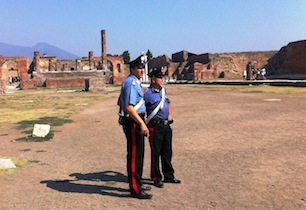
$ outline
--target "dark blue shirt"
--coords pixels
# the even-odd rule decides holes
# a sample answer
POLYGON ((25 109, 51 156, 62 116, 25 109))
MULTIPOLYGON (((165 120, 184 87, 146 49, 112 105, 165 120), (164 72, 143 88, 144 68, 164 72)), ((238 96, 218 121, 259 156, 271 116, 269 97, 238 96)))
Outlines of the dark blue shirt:
MULTIPOLYGON (((151 86, 149 87, 148 87, 144 95, 145 104, 147 113, 147 116, 149 116, 159 104, 161 100, 162 96, 162 90, 156 90, 151 86)), ((164 105, 163 109, 158 111, 157 114, 151 119, 160 120, 167 120, 169 115, 169 107, 170 101, 168 97, 167 98, 167 93, 165 90, 165 98, 164 105)))
MULTIPOLYGON (((137 105, 139 101, 143 98, 143 93, 140 80, 135 76, 133 75, 131 75, 125 79, 122 85, 120 96, 120 108, 119 113, 120 113, 122 109, 126 115, 127 113, 127 112, 125 108, 126 105, 133 105, 133 106, 137 105)), ((137 113, 145 113, 146 110, 144 102, 137 111, 137 113)))

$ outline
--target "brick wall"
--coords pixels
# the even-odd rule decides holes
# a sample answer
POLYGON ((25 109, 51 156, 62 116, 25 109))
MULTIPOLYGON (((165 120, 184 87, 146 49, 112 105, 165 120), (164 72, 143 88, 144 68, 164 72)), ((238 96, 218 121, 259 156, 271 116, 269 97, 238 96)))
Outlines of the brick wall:
POLYGON ((46 79, 46 88, 82 88, 86 91, 93 91, 91 92, 104 91, 106 88, 106 84, 105 77, 97 77, 95 78, 87 78, 59 79, 46 79))
POLYGON ((0 79, 0 94, 4 94, 6 89, 6 85, 4 81, 0 79))
POLYGON ((32 80, 22 81, 21 79, 21 83, 20 86, 22 90, 32 89, 36 89, 38 87, 37 85, 37 81, 30 81, 32 80))
POLYGON ((75 79, 69 78, 71 79, 46 79, 46 88, 69 88, 74 87, 85 88, 85 79, 81 78, 73 78, 75 79))
POLYGON ((303 41, 292 42, 288 44, 288 45, 281 48, 280 51, 273 56, 266 67, 268 76, 270 77, 285 75, 283 78, 292 78, 296 79, 301 78, 301 79, 305 78, 306 70, 306 40, 301 40, 303 41))
POLYGON ((105 77, 100 77, 98 78, 90 78, 89 80, 85 80, 86 86, 85 90, 87 91, 87 90, 92 92, 103 91, 106 89, 105 82, 105 77))

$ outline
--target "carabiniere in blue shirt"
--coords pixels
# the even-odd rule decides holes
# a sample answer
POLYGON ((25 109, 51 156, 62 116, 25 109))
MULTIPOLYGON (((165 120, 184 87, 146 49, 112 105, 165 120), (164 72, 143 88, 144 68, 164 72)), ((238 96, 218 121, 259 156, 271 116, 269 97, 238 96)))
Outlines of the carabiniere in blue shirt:
MULTIPOLYGON (((162 89, 157 90, 151 86, 149 87, 148 87, 144 95, 144 96, 145 103, 147 114, 148 117, 159 104, 161 100, 162 96, 162 89)), ((169 108, 168 108, 170 101, 167 95, 165 90, 165 99, 163 109, 158 111, 156 115, 151 119, 156 120, 168 120, 169 112, 169 108)))
MULTIPOLYGON (((135 106, 143 97, 143 93, 140 80, 135 76, 133 75, 129 75, 124 81, 122 85, 122 87, 120 95, 120 109, 119 113, 120 113, 122 109, 126 115, 127 113, 125 106, 127 105, 131 105, 135 106)), ((137 113, 145 113, 146 110, 144 102, 137 111, 137 113)))

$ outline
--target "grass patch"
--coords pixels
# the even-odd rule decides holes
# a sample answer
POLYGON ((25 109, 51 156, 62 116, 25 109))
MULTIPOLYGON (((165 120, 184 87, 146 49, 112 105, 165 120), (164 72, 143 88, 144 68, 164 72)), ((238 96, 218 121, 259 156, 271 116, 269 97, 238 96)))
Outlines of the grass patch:
POLYGON ((33 150, 28 148, 26 149, 22 149, 19 151, 25 152, 33 150))
POLYGON ((24 137, 19 138, 14 141, 21 142, 42 142, 51 140, 54 136, 54 132, 52 130, 44 137, 34 137, 31 135, 24 137))
POLYGON ((36 150, 37 153, 48 152, 45 150, 36 150))
POLYGON ((30 128, 34 128, 32 127, 36 124, 48 124, 51 126, 61 126, 67 123, 72 123, 73 121, 69 119, 67 119, 56 117, 44 117, 34 120, 25 120, 18 122, 17 123, 16 129, 21 130, 27 129, 30 128))
POLYGON ((0 156, 0 158, 9 159, 11 159, 14 164, 15 164, 16 168, 4 169, 0 169, 0 176, 11 175, 15 174, 18 170, 20 170, 24 168, 32 162, 19 158, 6 157, 0 156))
POLYGON ((40 161, 35 159, 31 159, 27 161, 30 163, 39 163, 40 161))
POLYGON ((15 128, 19 130, 26 130, 21 133, 29 134, 27 135, 29 136, 22 137, 15 140, 15 141, 20 142, 42 142, 51 140, 54 136, 54 131, 51 129, 49 133, 44 137, 34 137, 31 135, 35 124, 47 124, 51 126, 51 128, 55 126, 61 126, 65 124, 66 123, 70 123, 74 122, 70 119, 66 119, 55 117, 44 117, 34 120, 26 120, 18 122, 16 127, 15 128), (30 129, 28 130, 25 129, 30 129))
POLYGON ((119 92, 121 88, 121 85, 111 85, 113 86, 108 86, 106 89, 107 92, 117 92, 118 91, 119 92))
POLYGON ((72 115, 80 112, 92 105, 96 101, 115 96, 111 96, 106 92, 95 92, 97 93, 80 91, 68 92, 62 89, 40 89, 36 90, 27 90, 17 91, 11 94, 6 94, 0 95, 0 110, 1 114, 0 123, 0 131, 1 127, 9 123, 14 124, 23 121, 46 117, 46 112, 48 117, 68 118, 72 115))
MULTIPOLYGON (((17 141, 46 141, 52 139, 54 135, 54 131, 45 138, 39 138, 30 136, 33 130, 34 124, 48 124, 52 127, 61 126, 67 123, 71 123, 74 122, 68 118, 72 115, 81 112, 86 109, 99 100, 115 97, 114 95, 108 94, 108 92, 112 92, 119 90, 121 87, 110 87, 108 91, 104 92, 87 92, 76 89, 47 89, 45 88, 33 90, 27 90, 17 91, 13 93, 0 95, 0 111, 1 115, 0 122, 0 131, 3 128, 12 127, 17 130, 19 130, 27 136, 22 138, 17 139, 17 141)), ((0 136, 10 135, 8 134, 0 134, 0 136)))

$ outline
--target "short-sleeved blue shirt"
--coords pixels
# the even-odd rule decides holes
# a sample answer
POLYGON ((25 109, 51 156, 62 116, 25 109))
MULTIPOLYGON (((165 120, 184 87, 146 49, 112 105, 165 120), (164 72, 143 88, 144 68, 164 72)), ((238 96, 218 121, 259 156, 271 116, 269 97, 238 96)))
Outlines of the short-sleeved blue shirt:
MULTIPOLYGON (((133 75, 129 75, 124 81, 122 85, 120 96, 120 108, 119 112, 121 112, 122 109, 126 115, 127 113, 127 112, 125 108, 126 105, 133 105, 133 106, 137 105, 140 100, 143 99, 143 93, 140 80, 135 76, 133 75)), ((137 113, 145 113, 146 108, 144 102, 137 111, 137 113)))
MULTIPOLYGON (((147 116, 149 116, 159 104, 161 100, 162 96, 162 92, 160 88, 160 90, 156 90, 151 86, 149 87, 148 87, 144 95, 145 105, 146 106, 147 116)), ((163 109, 158 111, 157 114, 151 119, 158 120, 167 120, 169 115, 169 107, 170 101, 168 97, 167 98, 167 93, 165 89, 165 99, 163 109)))

